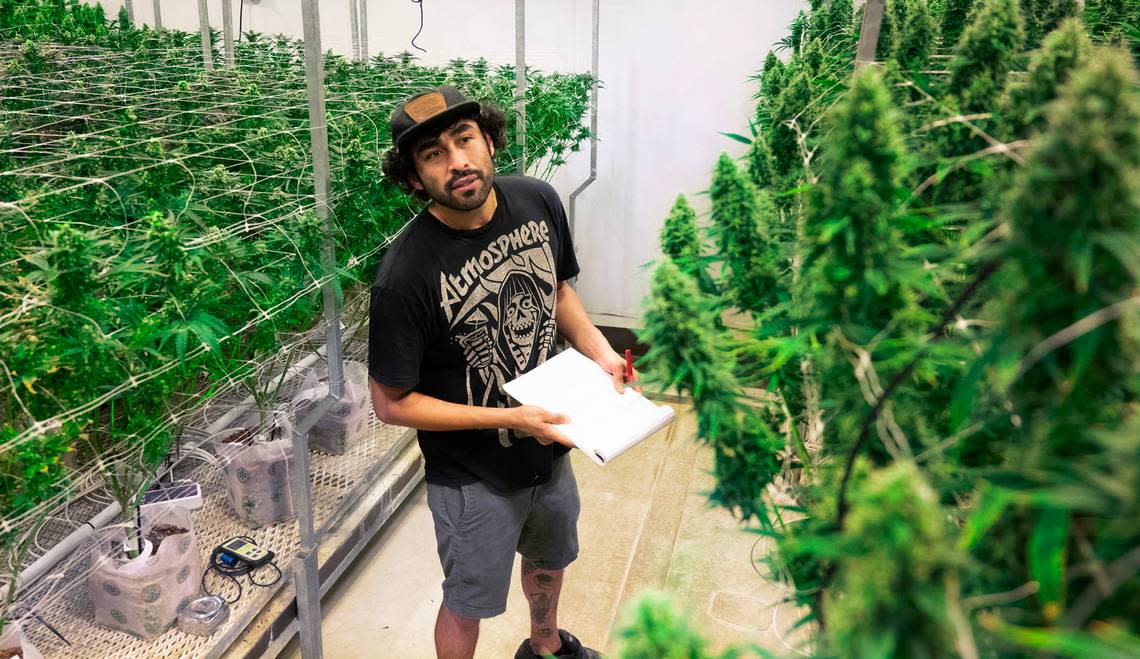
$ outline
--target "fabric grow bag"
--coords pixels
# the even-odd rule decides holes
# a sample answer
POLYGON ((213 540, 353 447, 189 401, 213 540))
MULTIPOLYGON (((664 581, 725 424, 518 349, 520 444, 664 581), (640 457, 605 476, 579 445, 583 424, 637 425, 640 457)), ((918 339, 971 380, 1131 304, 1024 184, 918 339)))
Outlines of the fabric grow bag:
POLYGON ((295 471, 293 456, 293 429, 282 412, 274 412, 273 417, 279 431, 277 439, 270 439, 264 434, 251 434, 251 439, 243 442, 224 442, 227 437, 242 431, 242 427, 228 429, 215 436, 214 448, 222 463, 228 498, 238 517, 251 529, 294 518, 296 514, 292 490, 295 471))
POLYGON ((15 621, 10 621, 5 623, 2 634, 0 632, 0 650, 16 650, 20 652, 18 656, 22 659, 43 659, 42 653, 34 646, 30 642, 23 633, 19 622, 15 621))
POLYGON ((164 522, 183 528, 187 532, 165 536, 152 555, 152 541, 145 539, 142 553, 136 559, 128 559, 122 550, 125 536, 121 529, 104 535, 94 548, 92 569, 88 579, 88 594, 94 605, 96 624, 132 634, 144 640, 153 640, 176 624, 178 614, 198 592, 202 576, 202 561, 196 537, 187 512, 164 514, 164 522))
MULTIPOLYGON (((344 396, 318 420, 309 433, 308 444, 312 449, 332 454, 344 454, 350 445, 362 438, 367 431, 370 399, 365 365, 359 362, 344 361, 345 389, 344 396)), ((326 366, 311 370, 306 376, 301 391, 294 397, 292 405, 295 421, 302 419, 329 394, 328 370, 326 366)))

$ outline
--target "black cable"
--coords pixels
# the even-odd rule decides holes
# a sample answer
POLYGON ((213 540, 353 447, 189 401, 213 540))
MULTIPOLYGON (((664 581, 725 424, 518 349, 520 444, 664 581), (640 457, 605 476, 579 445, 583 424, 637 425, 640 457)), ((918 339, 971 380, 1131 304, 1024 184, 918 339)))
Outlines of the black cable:
POLYGON ((427 51, 416 44, 415 40, 419 37, 423 30, 424 24, 424 19, 423 0, 410 0, 415 4, 419 6, 420 16, 420 24, 419 29, 415 35, 411 38, 411 45, 415 48, 427 54, 427 51))
POLYGON ((264 587, 269 587, 274 585, 282 578, 282 574, 280 570, 273 561, 265 564, 273 568, 277 575, 272 581, 265 583, 261 583, 255 580, 252 575, 257 571, 252 569, 248 575, 249 582, 255 586, 264 587))
MULTIPOLYGON (((222 546, 218 546, 213 551, 206 569, 203 573, 201 581, 203 593, 220 597, 230 604, 234 604, 242 597, 243 589, 237 577, 245 575, 253 586, 268 587, 275 585, 282 577, 281 569, 272 561, 256 568, 239 559, 236 565, 230 565, 220 560, 221 555, 228 553, 222 546), (232 600, 227 599, 218 594, 211 592, 206 585, 206 577, 210 572, 214 572, 233 581, 238 590, 238 595, 232 600), (253 579, 253 573, 265 566, 272 567, 277 576, 271 581, 263 583, 253 579)), ((236 537, 251 544, 257 544, 252 538, 245 536, 236 537)))
POLYGON ((48 628, 53 633, 62 640, 69 646, 72 645, 58 630, 38 614, 30 610, 30 614, 37 620, 48 628))
POLYGON ((206 584, 206 577, 213 570, 213 566, 208 566, 203 572, 201 583, 202 590, 205 594, 219 597, 231 605, 239 601, 243 593, 242 585, 235 577, 220 571, 218 573, 234 582, 238 592, 237 596, 231 600, 222 596, 221 593, 214 593, 210 591, 206 584))
POLYGON ((144 538, 142 529, 141 514, 141 506, 137 504, 135 506, 135 515, 134 515, 136 524, 135 528, 137 531, 136 535, 137 543, 137 550, 139 554, 142 554, 144 547, 144 538))
POLYGON ((244 10, 244 4, 245 0, 239 0, 239 26, 237 42, 238 41, 240 42, 242 35, 243 24, 244 10))

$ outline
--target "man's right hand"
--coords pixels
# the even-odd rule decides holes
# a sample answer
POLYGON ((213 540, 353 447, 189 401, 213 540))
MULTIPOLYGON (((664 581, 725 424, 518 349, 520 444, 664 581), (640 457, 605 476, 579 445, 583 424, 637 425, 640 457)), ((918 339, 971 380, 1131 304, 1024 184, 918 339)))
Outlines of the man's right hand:
POLYGON ((516 431, 520 435, 533 437, 544 445, 558 443, 573 448, 574 444, 566 435, 556 428, 554 424, 565 424, 570 422, 569 416, 553 413, 536 406, 522 406, 515 408, 511 408, 513 413, 511 429, 516 431))

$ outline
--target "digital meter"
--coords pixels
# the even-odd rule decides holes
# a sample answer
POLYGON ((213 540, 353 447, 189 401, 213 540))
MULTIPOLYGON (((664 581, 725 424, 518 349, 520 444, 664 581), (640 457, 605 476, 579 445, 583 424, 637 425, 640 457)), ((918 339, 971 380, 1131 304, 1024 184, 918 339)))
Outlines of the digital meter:
POLYGON ((244 538, 233 538, 218 546, 222 553, 218 558, 232 567, 236 567, 236 561, 230 561, 230 557, 241 561, 252 567, 258 567, 272 561, 275 555, 272 551, 262 548, 244 538))

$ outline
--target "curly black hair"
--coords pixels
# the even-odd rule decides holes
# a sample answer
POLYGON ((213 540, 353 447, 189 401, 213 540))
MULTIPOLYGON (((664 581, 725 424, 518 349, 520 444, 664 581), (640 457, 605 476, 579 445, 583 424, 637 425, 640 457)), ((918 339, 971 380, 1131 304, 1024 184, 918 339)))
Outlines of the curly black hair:
MULTIPOLYGON (((411 185, 410 179, 416 172, 411 153, 400 153, 394 145, 385 154, 382 169, 384 176, 403 191, 423 201, 428 201, 429 197, 423 191, 417 190, 411 185)), ((495 148, 495 156, 502 152, 506 143, 505 133, 506 125, 506 117, 498 107, 488 102, 480 102, 481 108, 479 113, 457 119, 473 119, 484 134, 489 137, 495 148)), ((444 125, 437 131, 425 135, 424 139, 438 136, 451 126, 444 125)))

